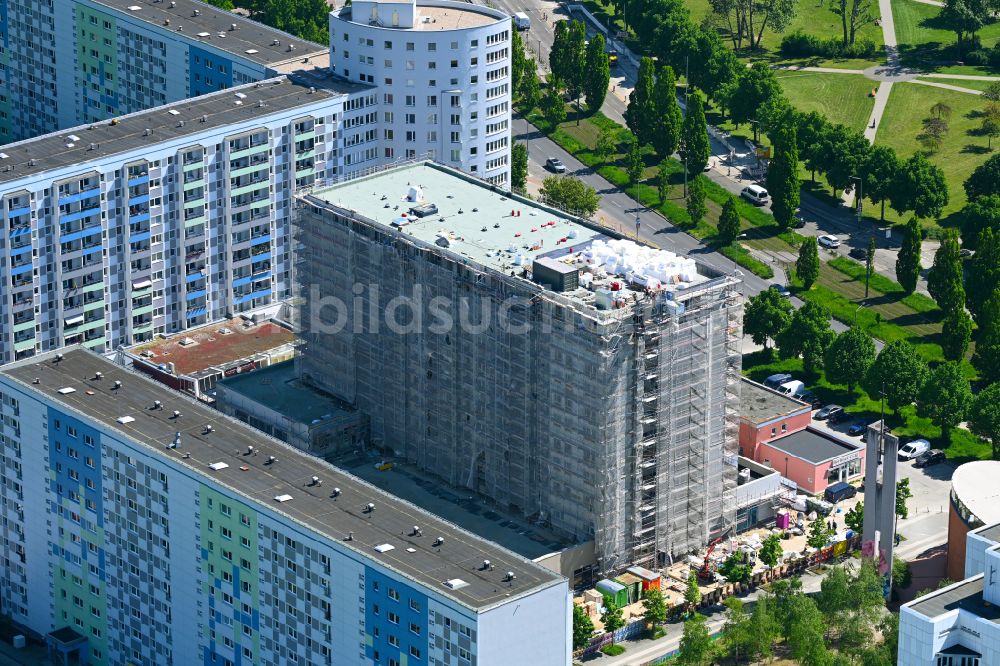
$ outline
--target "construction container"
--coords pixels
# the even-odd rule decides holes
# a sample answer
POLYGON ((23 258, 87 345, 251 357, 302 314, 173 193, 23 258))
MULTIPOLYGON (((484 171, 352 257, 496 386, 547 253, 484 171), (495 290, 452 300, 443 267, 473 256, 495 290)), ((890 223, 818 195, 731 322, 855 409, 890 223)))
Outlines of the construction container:
POLYGON ((624 585, 628 593, 628 603, 635 603, 640 600, 642 591, 642 579, 639 577, 630 573, 625 573, 615 578, 614 581, 624 585))
POLYGON ((651 571, 643 567, 634 566, 627 569, 627 572, 638 577, 642 580, 642 592, 652 589, 661 589, 661 578, 660 574, 651 571))
POLYGON ((602 579, 596 584, 595 588, 601 593, 604 598, 605 603, 610 602, 619 607, 623 607, 628 605, 628 591, 624 585, 608 579, 602 579))

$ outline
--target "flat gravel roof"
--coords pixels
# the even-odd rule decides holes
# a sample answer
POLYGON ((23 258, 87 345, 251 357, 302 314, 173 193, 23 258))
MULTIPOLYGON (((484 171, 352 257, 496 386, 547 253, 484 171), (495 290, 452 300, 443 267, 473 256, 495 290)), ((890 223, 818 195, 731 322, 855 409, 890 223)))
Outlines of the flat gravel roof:
POLYGON ((151 454, 188 468, 207 483, 229 488, 252 503, 263 506, 403 575, 469 608, 482 611, 531 592, 566 582, 563 577, 381 490, 319 459, 304 453, 194 400, 78 346, 64 350, 62 361, 51 352, 5 366, 0 372, 20 383, 26 392, 41 394, 57 405, 73 410, 149 450, 151 454), (180 448, 167 449, 178 431, 182 434, 180 448), (467 583, 454 589, 444 583, 457 579, 467 583), (214 472, 208 466, 225 462, 227 467, 214 472), (517 576, 512 582, 503 581, 508 570, 517 576), (489 559, 494 567, 483 571, 482 560, 489 559), (313 476, 321 478, 322 486, 310 485, 313 476), (291 499, 280 503, 274 498, 290 494, 291 499), (432 545, 439 536, 445 539, 439 548, 432 545), (393 545, 392 550, 376 551, 383 544, 393 545), (135 420, 123 424, 117 419, 128 416, 135 420), (272 454, 278 459, 273 465, 265 463, 272 454), (414 525, 421 527, 421 535, 412 535, 414 525), (364 511, 369 502, 376 506, 373 512, 364 511), (155 399, 162 402, 160 410, 152 407, 155 399), (182 412, 179 419, 171 418, 174 410, 182 412), (123 382, 119 390, 113 388, 115 380, 123 382), (333 498, 334 486, 342 492, 333 498), (256 454, 246 453, 251 445, 256 454))
POLYGON ((137 19, 154 25, 157 29, 175 33, 180 38, 188 38, 258 64, 273 66, 282 63, 328 52, 329 46, 311 42, 198 0, 94 0, 95 2, 137 19))
POLYGON ((761 423, 800 412, 811 411, 808 405, 743 377, 740 386, 740 416, 755 424, 761 423))
POLYGON ((1000 619, 1000 607, 985 602, 983 598, 984 576, 981 574, 975 577, 937 591, 932 592, 908 604, 908 608, 932 619, 952 610, 965 610, 985 620, 997 623, 1000 619))

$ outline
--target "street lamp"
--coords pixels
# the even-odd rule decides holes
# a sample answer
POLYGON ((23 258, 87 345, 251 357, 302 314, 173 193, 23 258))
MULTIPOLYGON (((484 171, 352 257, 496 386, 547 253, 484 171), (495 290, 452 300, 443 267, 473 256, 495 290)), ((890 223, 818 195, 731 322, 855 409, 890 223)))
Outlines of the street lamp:
POLYGON ((863 178, 853 175, 849 177, 851 181, 857 181, 858 185, 858 188, 856 200, 856 204, 858 223, 859 229, 862 225, 863 192, 863 178))
POLYGON ((854 317, 854 325, 857 325, 858 314, 860 310, 864 307, 865 307, 866 303, 863 301, 856 309, 854 317))

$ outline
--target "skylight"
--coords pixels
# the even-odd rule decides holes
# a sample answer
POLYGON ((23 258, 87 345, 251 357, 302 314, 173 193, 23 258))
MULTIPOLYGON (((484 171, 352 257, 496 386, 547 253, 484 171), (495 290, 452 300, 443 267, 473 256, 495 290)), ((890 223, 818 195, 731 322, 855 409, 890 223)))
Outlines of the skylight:
POLYGON ((227 468, 230 466, 224 462, 217 462, 209 465, 209 468, 213 471, 219 471, 227 468))

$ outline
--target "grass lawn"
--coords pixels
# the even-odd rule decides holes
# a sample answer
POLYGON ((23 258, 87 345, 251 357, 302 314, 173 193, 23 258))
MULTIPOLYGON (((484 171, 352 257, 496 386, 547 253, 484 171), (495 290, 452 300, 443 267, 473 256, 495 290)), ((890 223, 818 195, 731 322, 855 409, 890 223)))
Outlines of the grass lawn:
POLYGON ((786 96, 794 107, 804 112, 817 111, 826 116, 831 122, 840 123, 857 130, 863 130, 870 116, 875 101, 869 95, 874 83, 863 76, 858 75, 806 72, 779 72, 777 76, 786 96))
MULTIPOLYGON (((804 377, 801 359, 780 360, 769 351, 743 355, 743 374, 756 381, 763 381, 767 376, 780 372, 787 372, 802 378, 810 389, 826 404, 834 403, 844 406, 850 420, 876 421, 880 417, 880 404, 859 387, 849 392, 846 386, 834 385, 827 381, 822 371, 818 372, 816 377, 804 377)), ((927 438, 935 448, 943 448, 948 458, 960 461, 975 459, 989 459, 991 455, 991 446, 965 429, 953 429, 949 441, 942 441, 940 429, 925 418, 918 415, 914 406, 902 407, 898 415, 887 409, 887 423, 895 434, 908 438, 918 436, 927 438)))
MULTIPOLYGON (((943 23, 939 18, 940 8, 911 0, 892 0, 893 13, 897 40, 905 63, 936 71, 948 65, 957 59, 953 47, 956 41, 956 33, 945 28, 943 23)), ((984 48, 990 48, 1000 40, 1000 20, 985 26, 978 34, 984 48)), ((977 74, 988 74, 990 70, 963 65, 964 73, 977 74)))
POLYGON ((934 83, 941 83, 980 91, 984 91, 993 82, 986 80, 978 80, 956 79, 942 78, 936 77, 932 78, 924 77, 918 77, 918 80, 922 80, 934 83))
MULTIPOLYGON (((989 157, 986 137, 978 136, 978 129, 981 123, 978 115, 984 104, 982 98, 964 93, 908 83, 899 83, 894 85, 876 138, 877 142, 894 148, 901 158, 907 158, 920 148, 915 138, 920 131, 923 119, 930 116, 930 107, 941 101, 951 107, 950 130, 938 152, 930 156, 929 160, 942 168, 949 188, 950 200, 943 217, 959 210, 967 202, 962 184, 972 171, 989 157)), ((900 217, 887 209, 887 219, 899 221, 900 217)))

